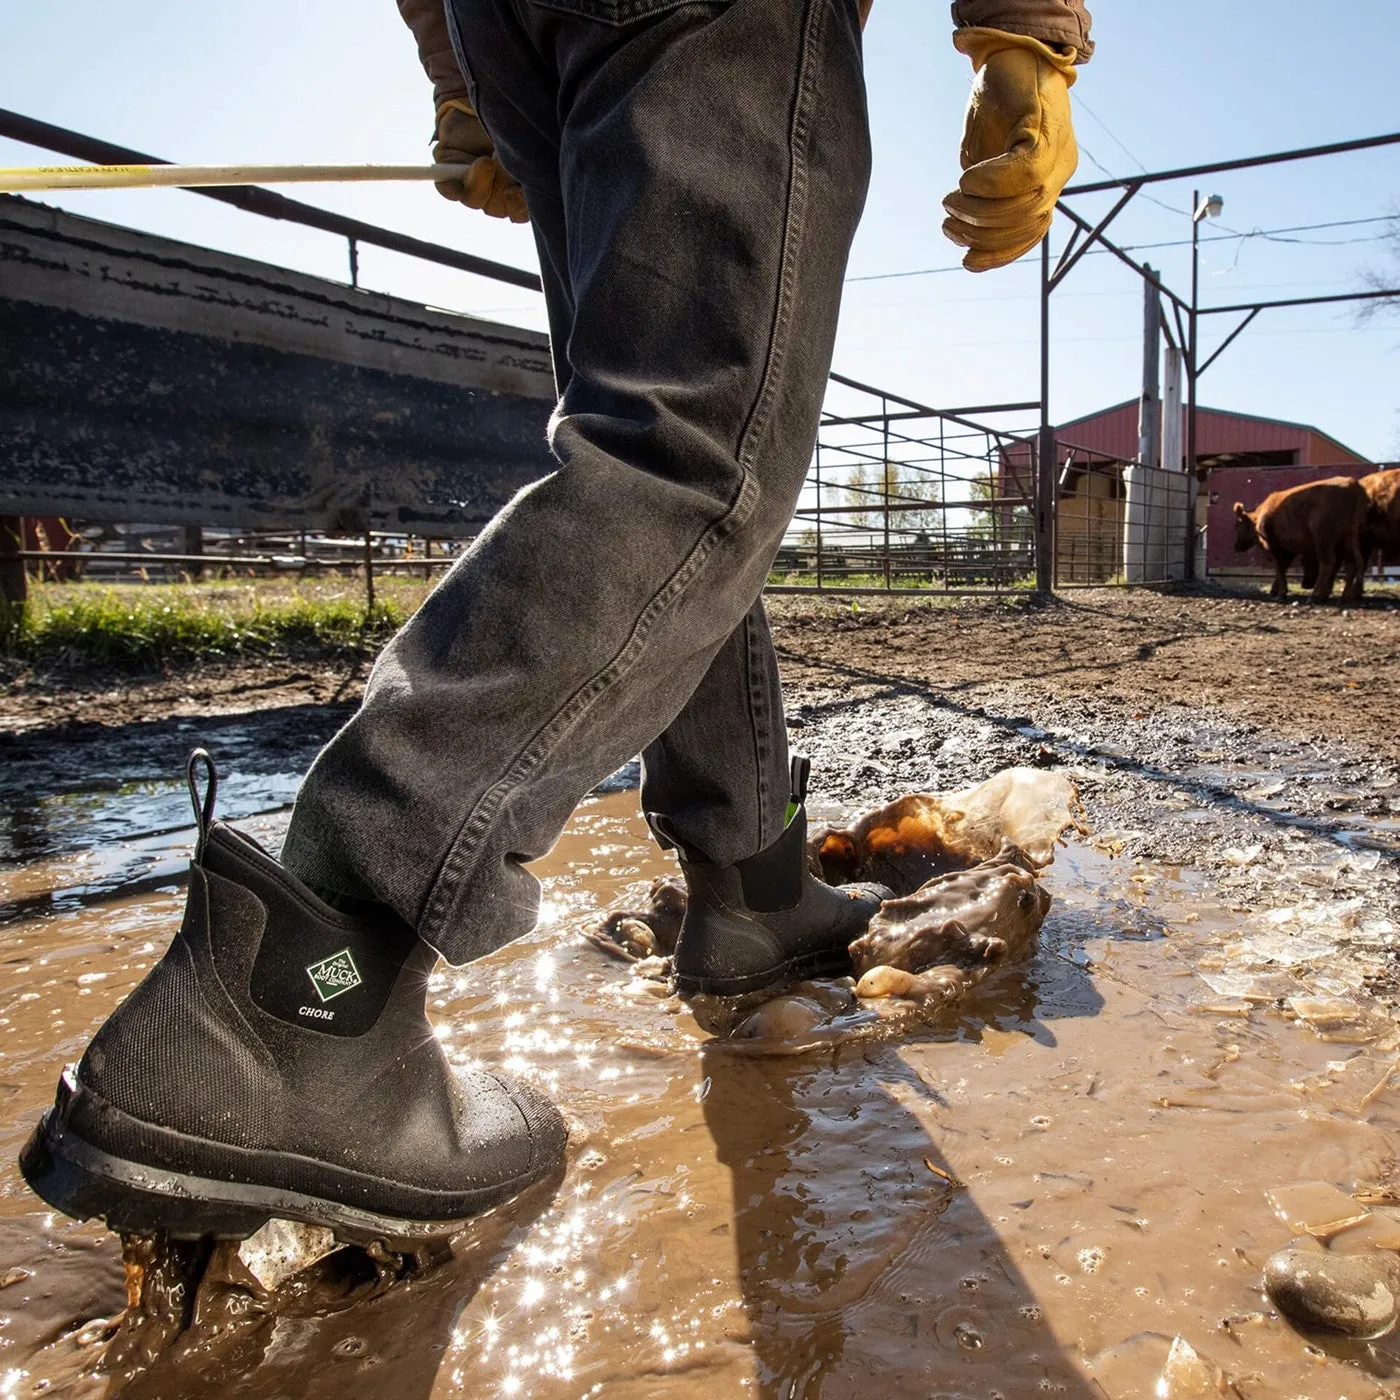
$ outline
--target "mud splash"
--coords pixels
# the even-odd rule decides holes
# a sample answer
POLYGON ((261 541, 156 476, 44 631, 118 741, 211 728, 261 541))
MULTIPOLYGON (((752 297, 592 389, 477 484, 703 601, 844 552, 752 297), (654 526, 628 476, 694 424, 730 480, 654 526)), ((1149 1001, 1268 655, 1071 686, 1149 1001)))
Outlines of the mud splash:
MULTIPOLYGON (((1280 1320, 1260 1289, 1265 1261, 1294 1236, 1265 1192, 1312 1180, 1382 1203, 1400 1186, 1393 1154, 1400 1107, 1390 1082, 1400 1071, 1393 1022, 1350 974, 1339 979, 1306 919, 1273 922, 1221 904, 1203 875, 1072 844, 1044 877, 1055 899, 1033 958, 984 984, 947 1021, 906 1020, 897 1039, 833 1041, 816 1054, 778 1058, 727 1054, 660 985, 603 956, 582 935, 597 913, 667 872, 627 794, 589 798, 546 863, 544 916, 536 933, 480 964, 435 975, 431 1008, 452 1057, 503 1063, 546 1084, 576 1120, 567 1176, 555 1196, 486 1220, 444 1263, 381 1289, 366 1278, 266 1310, 240 1327, 211 1312, 120 1390, 126 1396, 478 1397, 859 1396, 874 1375, 891 1397, 1128 1397, 1217 1393, 1335 1400, 1390 1395, 1400 1383, 1400 1341, 1304 1338, 1280 1320)), ((113 1394, 112 1371, 138 1372, 111 1321, 125 1304, 119 1250, 109 1235, 37 1212, 10 1164, 25 1131, 51 1095, 54 1074, 156 957, 179 911, 180 893, 171 887, 48 904, 0 928, 0 1046, 5 1053, 0 1209, 0 1306, 5 1394, 113 1394)), ((0 898, 65 888, 71 855, 4 871, 0 898)), ((258 837, 277 843, 282 817, 250 823, 258 837)))

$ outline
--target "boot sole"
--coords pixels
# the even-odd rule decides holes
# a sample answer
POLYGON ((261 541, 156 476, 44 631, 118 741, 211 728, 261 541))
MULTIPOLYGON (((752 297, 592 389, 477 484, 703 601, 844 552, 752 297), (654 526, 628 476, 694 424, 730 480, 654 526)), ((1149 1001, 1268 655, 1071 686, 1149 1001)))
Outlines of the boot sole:
POLYGON ((848 975, 851 970, 851 960, 844 946, 838 950, 828 950, 789 960, 770 970, 740 977, 715 978, 675 973, 676 991, 683 997, 702 995, 733 997, 771 989, 776 990, 786 985, 816 977, 848 975))
MULTIPOLYGON (((455 1211, 446 1219, 421 1219, 392 1216, 286 1188, 204 1177, 139 1163, 99 1149, 79 1136, 64 1122, 66 1101, 81 1090, 69 1071, 64 1073, 56 1105, 45 1113, 20 1154, 19 1167, 27 1183, 47 1204, 76 1219, 101 1218, 114 1233, 162 1234, 176 1240, 245 1239, 275 1217, 331 1228, 339 1240, 369 1245, 378 1242, 411 1245, 456 1234, 472 1221, 549 1174, 548 1165, 502 1184, 454 1194, 455 1211)), ((188 1151, 202 1143, 202 1139, 145 1124, 148 1131, 188 1151)), ((287 1154, 248 1152, 248 1156, 268 1164, 310 1161, 287 1154)))

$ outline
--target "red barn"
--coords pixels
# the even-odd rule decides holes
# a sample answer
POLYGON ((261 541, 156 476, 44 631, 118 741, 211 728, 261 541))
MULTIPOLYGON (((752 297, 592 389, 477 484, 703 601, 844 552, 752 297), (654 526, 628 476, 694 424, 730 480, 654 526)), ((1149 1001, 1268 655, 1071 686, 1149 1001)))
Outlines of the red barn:
MULTIPOLYGON (((1205 563, 1212 574, 1265 571, 1271 567, 1257 550, 1241 555, 1234 551, 1233 503, 1238 500, 1252 509, 1271 492, 1332 475, 1362 476, 1378 466, 1314 426, 1294 422, 1200 407, 1197 411, 1197 465, 1206 475, 1198 498, 1197 522, 1206 529, 1205 563)), ((1096 487, 1103 493, 1103 479, 1121 473, 1121 464, 1135 459, 1138 448, 1138 401, 1134 399, 1068 422, 1055 430, 1063 449, 1075 447, 1061 483, 1062 514, 1077 490, 1096 487)))

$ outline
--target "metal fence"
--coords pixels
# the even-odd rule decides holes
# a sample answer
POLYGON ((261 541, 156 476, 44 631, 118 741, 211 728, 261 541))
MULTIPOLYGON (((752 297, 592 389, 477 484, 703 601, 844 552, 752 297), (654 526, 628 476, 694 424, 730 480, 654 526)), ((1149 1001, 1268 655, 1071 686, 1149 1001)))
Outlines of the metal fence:
POLYGON ((1111 458, 1062 441, 1058 443, 1054 570, 1055 587, 1160 584, 1187 578, 1192 506, 1191 479, 1184 473, 1111 458))
POLYGON ((1006 404, 939 410, 834 374, 808 479, 770 578, 770 588, 779 591, 895 591, 979 592, 1029 588, 1034 585, 1035 557, 1032 511, 1034 483, 1033 427, 1018 431, 991 426, 973 416, 1025 415, 1034 404, 1006 404))
MULTIPOLYGON (((992 405, 973 410, 935 410, 839 377, 824 412, 810 473, 769 579, 774 591, 977 593, 1030 589, 1037 582, 1034 510, 1038 445, 1034 433, 992 427, 967 415, 1024 413, 1026 405, 992 405)), ((36 578, 145 581, 224 576, 356 573, 372 601, 374 577, 392 573, 430 577, 451 564, 466 543, 379 532, 342 538, 323 534, 74 522, 61 543, 42 534, 47 521, 35 519, 33 540, 11 539, 0 529, 0 553, 36 578)), ((1151 468, 1059 440, 1056 444, 1052 570, 1054 587, 1161 584, 1187 577, 1192 484, 1185 473, 1151 468)))

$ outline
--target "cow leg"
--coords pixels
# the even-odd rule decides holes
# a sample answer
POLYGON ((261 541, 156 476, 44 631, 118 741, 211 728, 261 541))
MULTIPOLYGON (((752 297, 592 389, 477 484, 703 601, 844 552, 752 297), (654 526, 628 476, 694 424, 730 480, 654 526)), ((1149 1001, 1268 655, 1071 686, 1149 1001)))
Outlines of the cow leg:
POLYGON ((1269 595, 1279 599, 1286 599, 1288 591, 1287 572, 1293 560, 1293 554, 1280 550, 1276 550, 1273 555, 1275 566, 1275 579, 1269 595))
POLYGON ((1346 583, 1343 594, 1344 601, 1359 601, 1363 596, 1364 577, 1368 561, 1369 551, 1360 543, 1353 541, 1348 549, 1345 564, 1346 583))
POLYGON ((1327 601, 1331 595, 1339 565, 1339 560, 1335 546, 1329 546, 1319 550, 1319 575, 1311 596, 1313 602, 1327 601))
POLYGON ((1316 585, 1318 573, 1318 562, 1315 554, 1310 553, 1303 556, 1302 587, 1310 591, 1316 585))

